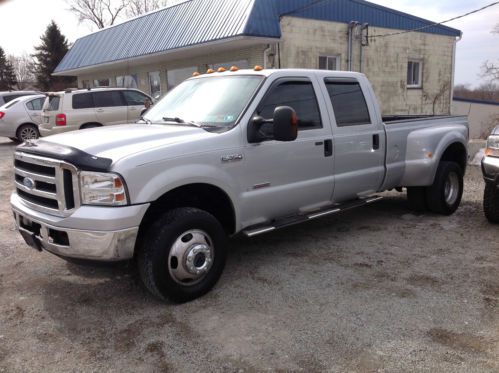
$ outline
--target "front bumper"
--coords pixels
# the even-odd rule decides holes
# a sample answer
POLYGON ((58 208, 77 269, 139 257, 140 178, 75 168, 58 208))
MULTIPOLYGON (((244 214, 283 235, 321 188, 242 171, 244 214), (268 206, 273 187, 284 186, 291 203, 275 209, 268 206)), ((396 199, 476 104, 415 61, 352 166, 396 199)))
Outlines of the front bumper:
POLYGON ((499 187, 499 157, 492 157, 488 156, 483 158, 482 163, 482 170, 484 179, 487 183, 491 183, 499 187))
POLYGON ((11 197, 11 203, 16 223, 16 227, 23 237, 27 244, 39 250, 45 250, 59 256, 97 261, 118 261, 130 259, 134 254, 134 250, 140 223, 149 205, 104 208, 88 206, 81 206, 72 216, 65 218, 60 218, 34 211, 24 204, 17 194, 13 193, 11 197), (106 226, 110 230, 102 230, 106 226))

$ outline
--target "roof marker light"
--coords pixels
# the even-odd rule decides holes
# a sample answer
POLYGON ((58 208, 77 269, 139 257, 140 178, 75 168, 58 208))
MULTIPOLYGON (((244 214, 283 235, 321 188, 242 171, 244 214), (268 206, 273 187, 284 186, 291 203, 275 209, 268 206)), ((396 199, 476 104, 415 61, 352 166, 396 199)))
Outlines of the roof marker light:
POLYGON ((263 69, 263 67, 258 65, 257 64, 254 68, 255 71, 262 71, 263 69))
POLYGON ((236 66, 231 66, 230 71, 232 72, 236 72, 240 69, 236 66))
POLYGON ((200 75, 200 73, 196 71, 197 72, 195 72, 191 75, 194 77, 196 77, 200 75))
POLYGON ((223 67, 220 67, 217 71, 220 73, 224 72, 227 70, 223 67))
POLYGON ((213 69, 208 69, 206 73, 209 74, 211 74, 215 72, 213 69))

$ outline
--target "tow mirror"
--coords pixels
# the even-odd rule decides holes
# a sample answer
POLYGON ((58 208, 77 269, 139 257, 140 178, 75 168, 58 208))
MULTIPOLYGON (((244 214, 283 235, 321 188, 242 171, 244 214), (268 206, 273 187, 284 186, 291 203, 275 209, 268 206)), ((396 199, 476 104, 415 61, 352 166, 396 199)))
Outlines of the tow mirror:
POLYGON ((298 119, 296 113, 292 107, 286 106, 280 106, 275 109, 274 114, 273 120, 274 138, 277 141, 288 142, 295 141, 297 137, 298 131, 298 119))

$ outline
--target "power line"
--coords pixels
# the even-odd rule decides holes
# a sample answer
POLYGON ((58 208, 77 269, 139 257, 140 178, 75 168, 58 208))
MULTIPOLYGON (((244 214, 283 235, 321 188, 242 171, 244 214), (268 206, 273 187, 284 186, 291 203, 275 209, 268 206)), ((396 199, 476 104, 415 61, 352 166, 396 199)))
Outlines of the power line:
POLYGON ((449 22, 460 19, 479 12, 499 4, 499 1, 497 1, 492 3, 478 9, 469 12, 459 16, 440 22, 428 25, 414 29, 391 33, 385 34, 374 35, 370 36, 370 39, 386 37, 404 34, 413 32, 417 32, 429 28, 442 25, 449 22))

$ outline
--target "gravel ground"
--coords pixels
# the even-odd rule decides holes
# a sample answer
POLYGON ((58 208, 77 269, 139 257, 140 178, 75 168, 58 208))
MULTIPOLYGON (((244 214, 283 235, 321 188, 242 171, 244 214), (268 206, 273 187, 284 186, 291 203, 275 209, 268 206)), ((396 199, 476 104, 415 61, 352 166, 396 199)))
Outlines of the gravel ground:
POLYGON ((27 247, 15 231, 8 201, 13 179, 12 161, 13 143, 0 138, 0 337, 0 372, 150 372, 157 371, 194 372, 209 371, 232 372, 276 371, 389 372, 499 372, 499 227, 488 224, 483 215, 481 204, 483 185, 479 168, 469 168, 462 205, 454 216, 443 217, 430 214, 414 215, 406 207, 405 194, 388 193, 383 201, 368 207, 252 239, 234 238, 226 269, 218 285, 205 297, 184 305, 165 304, 153 299, 141 286, 131 265, 94 268, 70 264, 47 253, 39 253, 27 247))

